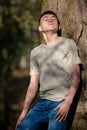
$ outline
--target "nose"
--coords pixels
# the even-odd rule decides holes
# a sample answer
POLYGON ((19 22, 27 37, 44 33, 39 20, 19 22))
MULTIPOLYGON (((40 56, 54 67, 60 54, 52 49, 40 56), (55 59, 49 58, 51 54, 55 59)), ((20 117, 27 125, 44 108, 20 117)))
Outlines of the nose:
POLYGON ((53 22, 53 19, 51 18, 48 19, 49 22, 53 22))

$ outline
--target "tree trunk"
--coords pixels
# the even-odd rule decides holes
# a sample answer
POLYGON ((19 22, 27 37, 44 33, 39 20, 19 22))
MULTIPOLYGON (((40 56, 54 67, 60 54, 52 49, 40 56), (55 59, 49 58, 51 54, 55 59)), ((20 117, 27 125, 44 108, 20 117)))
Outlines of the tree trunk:
POLYGON ((87 112, 87 80, 87 0, 43 0, 42 5, 42 12, 46 10, 53 10, 56 14, 57 12, 58 18, 59 18, 62 29, 62 36, 67 37, 74 39, 77 45, 78 45, 79 53, 82 63, 82 68, 83 68, 81 73, 82 75, 82 83, 83 89, 79 103, 77 108, 76 115, 74 119, 73 127, 72 129, 78 129, 78 128, 82 130, 82 129, 86 130, 86 126, 87 124, 85 123, 87 119, 87 117, 85 115, 87 112), (80 119, 79 120, 80 115, 82 115, 80 119), (76 128, 74 128, 75 125, 76 128), (84 123, 83 125, 81 124, 84 123), (81 127, 83 126, 84 128, 81 127), (78 114, 79 113, 81 114, 78 114))

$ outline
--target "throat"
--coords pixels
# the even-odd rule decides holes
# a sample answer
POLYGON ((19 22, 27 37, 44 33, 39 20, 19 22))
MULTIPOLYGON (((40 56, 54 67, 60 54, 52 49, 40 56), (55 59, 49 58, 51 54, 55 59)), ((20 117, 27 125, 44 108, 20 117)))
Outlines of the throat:
POLYGON ((45 41, 47 45, 49 45, 53 43, 57 40, 58 40, 59 37, 57 36, 49 35, 51 36, 46 36, 45 41))

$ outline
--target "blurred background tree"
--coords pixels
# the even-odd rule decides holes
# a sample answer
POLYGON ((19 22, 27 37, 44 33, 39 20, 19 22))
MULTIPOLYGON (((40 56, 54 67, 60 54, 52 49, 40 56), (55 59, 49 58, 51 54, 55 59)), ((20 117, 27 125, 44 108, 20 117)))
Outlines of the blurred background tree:
POLYGON ((0 3, 0 58, 1 62, 0 63, 1 67, 0 72, 1 76, 0 89, 0 129, 6 130, 10 130, 14 129, 16 118, 17 120, 18 114, 18 106, 19 108, 19 112, 22 107, 22 100, 24 97, 24 92, 26 91, 29 80, 28 74, 29 72, 29 56, 30 50, 34 47, 39 44, 39 33, 37 30, 38 23, 37 18, 39 17, 41 8, 41 0, 1 0, 0 3), (19 103, 17 106, 16 103, 19 103), (21 96, 20 94, 21 92, 21 96), (16 115, 17 113, 17 117, 16 115))

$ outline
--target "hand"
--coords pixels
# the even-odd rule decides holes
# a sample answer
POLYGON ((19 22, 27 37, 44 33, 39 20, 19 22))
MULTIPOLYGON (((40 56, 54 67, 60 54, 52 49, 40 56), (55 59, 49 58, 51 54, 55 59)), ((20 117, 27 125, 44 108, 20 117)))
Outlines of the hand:
POLYGON ((65 121, 67 117, 70 107, 70 104, 68 102, 64 101, 60 104, 54 109, 55 111, 58 110, 57 114, 55 115, 56 121, 63 121, 61 120, 65 121))
POLYGON ((16 129, 18 127, 24 118, 25 116, 25 114, 21 114, 18 119, 16 125, 16 129))

